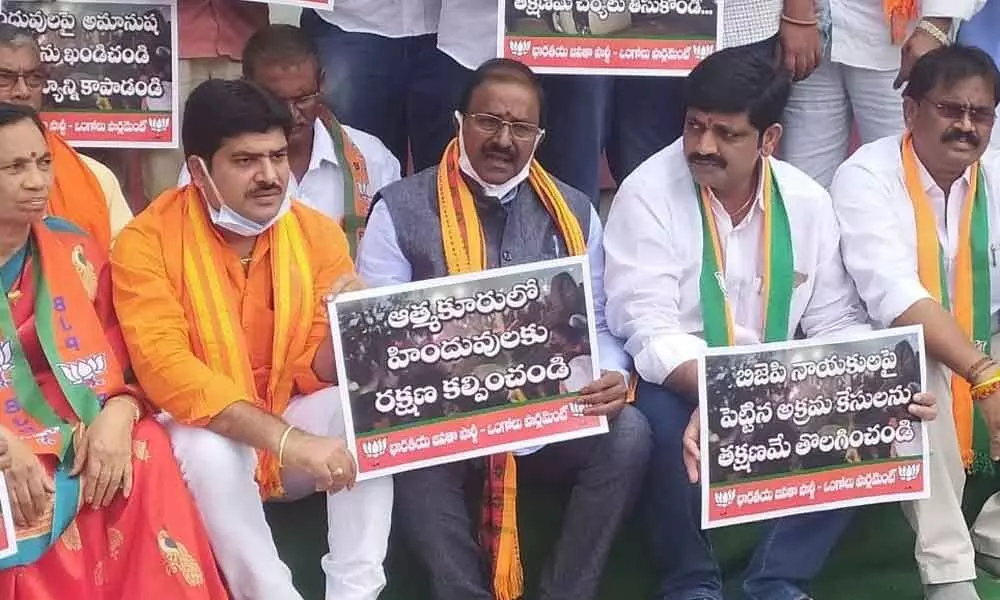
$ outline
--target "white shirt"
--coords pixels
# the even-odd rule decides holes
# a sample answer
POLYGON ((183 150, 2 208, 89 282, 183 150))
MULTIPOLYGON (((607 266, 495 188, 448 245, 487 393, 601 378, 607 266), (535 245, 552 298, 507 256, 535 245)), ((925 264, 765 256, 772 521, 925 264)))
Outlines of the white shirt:
POLYGON ((442 0, 335 0, 333 10, 317 10, 316 13, 327 22, 349 32, 368 33, 391 38, 398 38, 437 33, 442 0))
MULTIPOLYGON (((826 0, 830 3, 831 31, 831 62, 874 70, 894 70, 900 67, 900 47, 892 44, 890 27, 883 11, 882 0, 826 0)), ((919 0, 920 17, 946 17, 968 21, 983 5, 986 0, 919 0)))
MULTIPOLYGON (((831 190, 842 234, 842 252, 847 269, 853 278, 873 320, 880 326, 888 326, 917 301, 930 297, 918 276, 916 230, 912 203, 905 186, 901 157, 901 136, 894 136, 878 140, 862 147, 837 170, 831 190)), ((945 254, 943 258, 949 287, 953 291, 952 271, 958 247, 960 218, 969 184, 969 171, 951 186, 947 199, 921 164, 921 178, 936 217, 938 239, 945 254)), ((1000 270, 997 265, 1000 252, 1000 153, 990 149, 982 159, 989 203, 990 241, 990 266, 993 315, 1000 309, 1000 270)))
MULTIPOLYGON (((314 139, 309 165, 300 182, 292 174, 289 179, 289 189, 293 197, 337 221, 344 216, 344 179, 343 166, 339 164, 332 138, 323 123, 317 119, 314 126, 314 139)), ((358 148, 364 158, 369 179, 370 193, 372 198, 378 190, 400 178, 400 166, 398 161, 378 138, 362 131, 341 125, 349 137, 358 148)), ((186 185, 191 179, 185 164, 178 178, 178 186, 186 185)))
POLYGON ((497 57, 498 3, 494 0, 440 0, 441 8, 438 36, 438 48, 467 69, 474 70, 487 60, 497 57))
MULTIPOLYGON (((633 356, 637 372, 647 381, 661 383, 681 364, 699 357, 706 348, 700 290, 703 227, 694 183, 684 156, 681 139, 649 158, 625 179, 614 199, 605 234, 607 317, 611 333, 625 340, 625 349, 633 356)), ((800 324, 807 337, 818 337, 836 332, 869 329, 855 289, 846 273, 839 252, 839 232, 829 196, 821 186, 788 163, 769 158, 786 208, 792 234, 795 286, 792 297, 788 336, 791 340, 800 324)), ((761 190, 748 216, 734 227, 721 204, 712 202, 725 260, 725 283, 734 319, 736 344, 759 344, 763 313, 761 249, 763 219, 761 190)))
POLYGON ((772 37, 778 33, 783 9, 783 0, 727 0, 723 4, 723 35, 724 47, 743 46, 763 41, 772 37))

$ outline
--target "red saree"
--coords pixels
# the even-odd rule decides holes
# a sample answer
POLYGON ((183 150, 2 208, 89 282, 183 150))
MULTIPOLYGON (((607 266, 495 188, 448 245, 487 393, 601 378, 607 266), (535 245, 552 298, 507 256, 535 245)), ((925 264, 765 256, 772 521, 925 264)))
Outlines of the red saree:
MULTIPOLYGON (((18 554, 0 562, 0 600, 62 600, 68 598, 92 600, 152 599, 187 600, 229 599, 196 508, 183 481, 165 430, 150 417, 140 421, 133 432, 133 491, 127 500, 119 493, 107 509, 94 510, 80 501, 80 483, 65 476, 66 461, 51 453, 38 453, 57 483, 56 495, 39 526, 17 531, 18 554)), ((59 419, 72 425, 79 420, 44 352, 36 319, 35 300, 41 289, 33 267, 38 246, 35 233, 29 247, 0 267, 0 276, 9 299, 10 311, 23 354, 47 404, 59 419)), ((53 218, 45 220, 46 248, 71 248, 64 256, 72 261, 105 334, 107 346, 114 355, 107 362, 127 372, 128 359, 112 304, 110 274, 105 258, 95 243, 65 221, 53 218)), ((118 373, 109 373, 98 385, 121 380, 118 373)), ((107 390, 109 397, 128 389, 123 384, 107 390)))

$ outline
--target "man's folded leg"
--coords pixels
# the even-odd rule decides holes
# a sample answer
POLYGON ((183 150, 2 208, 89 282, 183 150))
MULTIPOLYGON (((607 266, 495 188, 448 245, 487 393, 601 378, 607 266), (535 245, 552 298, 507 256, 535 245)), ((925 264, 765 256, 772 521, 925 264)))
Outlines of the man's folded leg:
POLYGON ((302 596, 294 588, 290 571, 280 558, 264 513, 263 506, 255 480, 256 456, 253 449, 203 428, 186 426, 164 419, 182 473, 199 509, 218 562, 234 600, 302 600, 302 596))
POLYGON ((653 444, 642 502, 645 506, 646 524, 652 537, 653 557, 660 581, 658 595, 659 600, 722 600, 722 583, 717 563, 707 534, 700 528, 700 487, 690 483, 682 458, 682 434, 696 405, 695 400, 683 398, 661 386, 642 381, 638 388, 636 406, 645 416, 652 431, 653 444))
POLYGON ((590 600, 595 598, 609 551, 621 524, 633 505, 646 470, 651 444, 651 434, 645 419, 634 407, 626 406, 612 423, 608 434, 548 445, 537 452, 517 458, 520 481, 569 487, 571 491, 560 536, 554 552, 543 573, 538 597, 542 600, 590 600))
POLYGON ((481 459, 447 464, 395 475, 397 525, 416 556, 428 571, 435 600, 494 600, 488 580, 489 560, 474 537, 479 521, 473 522, 467 498, 467 484, 482 488, 482 469, 476 468, 485 462, 481 459))
MULTIPOLYGON (((358 483, 353 489, 327 494, 328 536, 329 551, 322 559, 322 567, 326 576, 326 600, 375 600, 386 584, 383 564, 386 554, 390 528, 393 497, 393 485, 391 476, 358 483)), ((312 434, 343 438, 345 433, 341 402, 337 387, 333 387, 293 399, 283 416, 288 423, 312 434)), ((283 482, 288 500, 301 498, 315 492, 315 481, 296 473, 283 473, 283 482)))

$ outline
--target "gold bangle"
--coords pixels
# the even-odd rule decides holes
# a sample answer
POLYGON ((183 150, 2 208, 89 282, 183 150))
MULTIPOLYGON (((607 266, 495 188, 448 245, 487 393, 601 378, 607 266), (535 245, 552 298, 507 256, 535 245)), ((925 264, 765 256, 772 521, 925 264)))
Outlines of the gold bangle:
POLYGON ((279 441, 278 454, 279 467, 284 468, 283 455, 287 439, 289 435, 295 426, 289 425, 283 433, 279 441))
POLYGON ((814 18, 810 20, 805 20, 793 18, 783 14, 781 16, 781 21, 794 25, 800 26, 804 26, 809 27, 818 26, 818 20, 814 18))
POLYGON ((939 42, 941 45, 946 46, 950 45, 951 41, 948 35, 943 30, 933 23, 929 21, 922 19, 917 23, 916 27, 929 35, 939 42))

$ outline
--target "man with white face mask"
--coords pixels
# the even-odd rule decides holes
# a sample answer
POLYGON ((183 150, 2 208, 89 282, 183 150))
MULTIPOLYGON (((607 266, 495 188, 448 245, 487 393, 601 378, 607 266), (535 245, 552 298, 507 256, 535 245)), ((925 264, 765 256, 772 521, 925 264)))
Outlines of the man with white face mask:
POLYGON ((398 517, 404 534, 419 548, 438 600, 481 600, 520 598, 523 594, 516 528, 507 525, 517 519, 512 496, 494 482, 516 469, 519 481, 566 485, 572 489, 561 538, 541 581, 540 599, 594 599, 609 547, 638 490, 651 443, 648 425, 635 408, 626 405, 628 360, 619 341, 608 333, 604 320, 602 224, 586 195, 550 177, 532 157, 541 137, 542 91, 536 76, 520 62, 497 58, 482 65, 472 76, 457 113, 459 136, 448 145, 440 164, 385 187, 376 196, 359 253, 359 274, 371 285, 393 284, 587 253, 591 266, 602 377, 579 390, 591 414, 607 414, 612 420, 610 434, 525 451, 433 467, 396 476, 398 517), (467 490, 481 489, 482 516, 473 517, 466 504, 467 490), (479 246, 486 250, 478 265, 465 249, 479 246), (472 224, 470 240, 454 225, 459 219, 472 224), (498 531, 481 523, 496 523, 498 513, 505 525, 498 531), (445 255, 444 246, 459 249, 445 255))
POLYGON ((322 490, 327 493, 330 553, 323 558, 327 600, 375 600, 385 583, 382 564, 387 547, 393 486, 390 477, 354 485, 355 464, 346 447, 325 298, 355 281, 346 236, 334 221, 288 196, 288 134, 293 121, 286 105, 250 82, 214 79, 197 86, 186 103, 182 140, 193 184, 165 191, 120 234, 112 258, 115 304, 135 373, 152 403, 166 413, 164 419, 183 475, 201 512, 218 561, 234 598, 242 600, 302 600, 276 550, 261 501, 296 499, 322 490))

